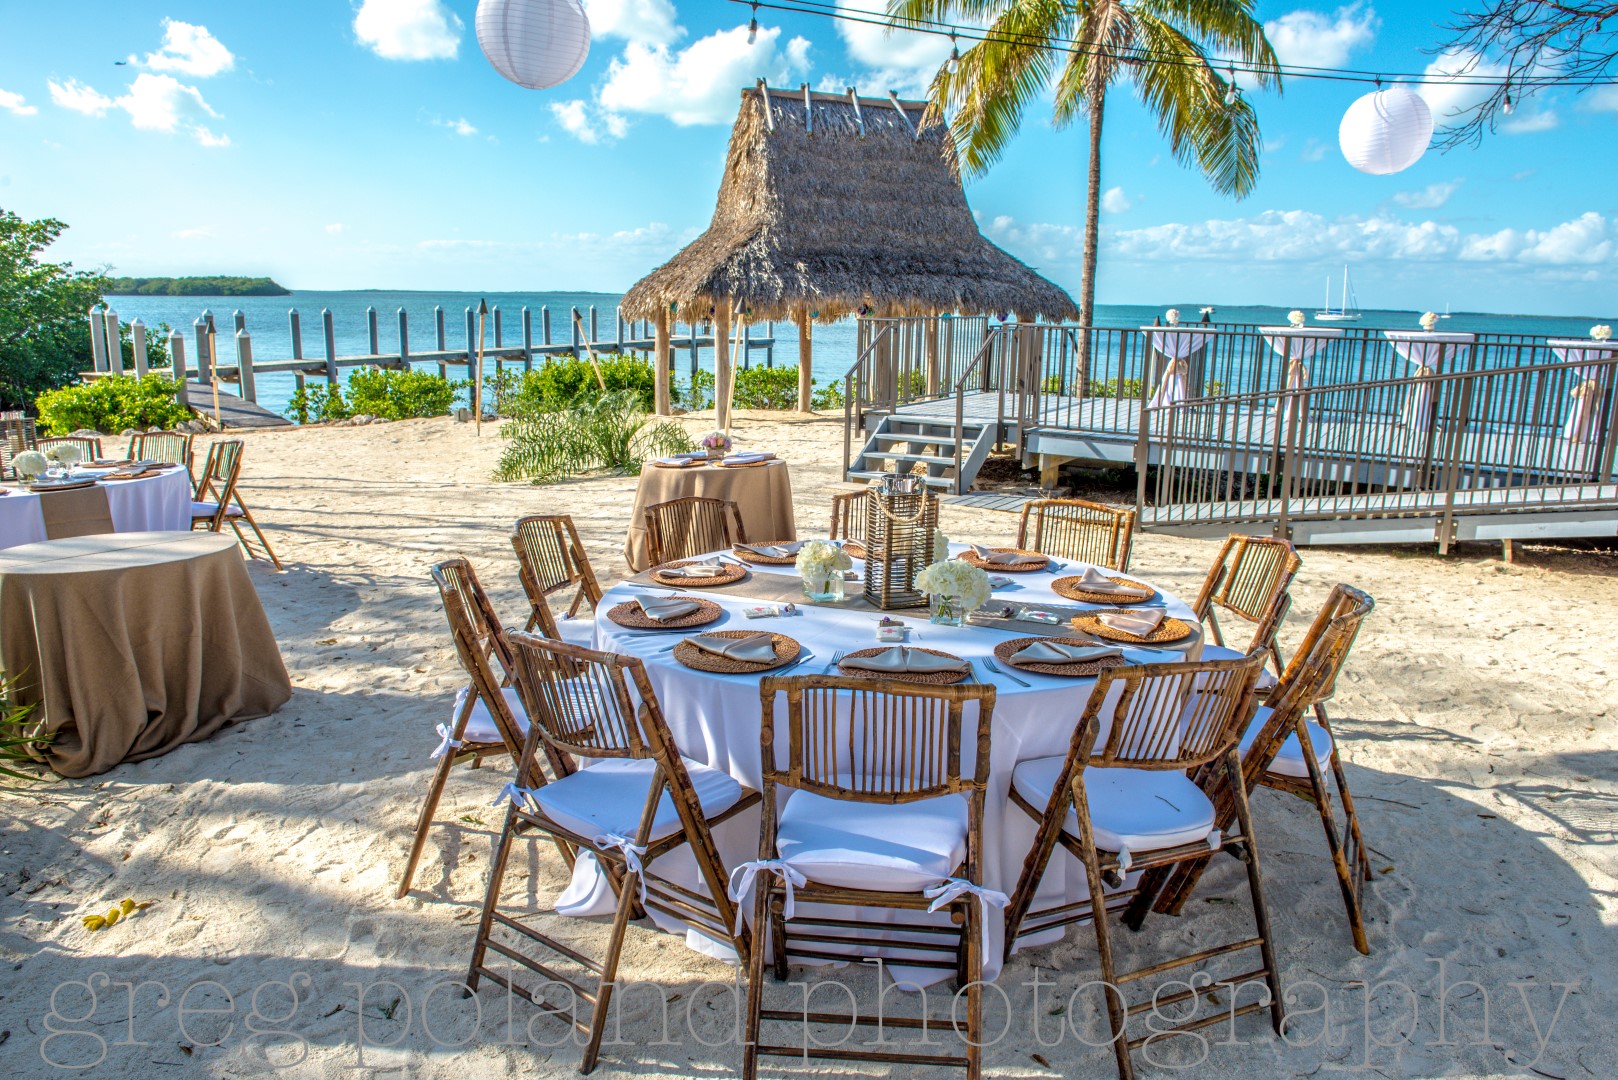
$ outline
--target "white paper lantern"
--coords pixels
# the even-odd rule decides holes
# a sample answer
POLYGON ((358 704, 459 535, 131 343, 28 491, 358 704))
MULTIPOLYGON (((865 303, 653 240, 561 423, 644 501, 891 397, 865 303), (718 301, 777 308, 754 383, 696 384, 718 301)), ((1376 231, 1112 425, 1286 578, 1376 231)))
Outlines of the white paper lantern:
POLYGON ((1434 127, 1431 111, 1423 98, 1408 90, 1397 87, 1366 94, 1355 101, 1345 113, 1340 124, 1339 139, 1342 152, 1349 164, 1359 171, 1376 175, 1397 173, 1413 165, 1423 154, 1430 143, 1434 127))
POLYGON ((474 23, 479 44, 487 59, 504 78, 529 89, 551 88, 568 80, 581 69, 590 47, 590 26, 580 0, 479 0, 474 23))

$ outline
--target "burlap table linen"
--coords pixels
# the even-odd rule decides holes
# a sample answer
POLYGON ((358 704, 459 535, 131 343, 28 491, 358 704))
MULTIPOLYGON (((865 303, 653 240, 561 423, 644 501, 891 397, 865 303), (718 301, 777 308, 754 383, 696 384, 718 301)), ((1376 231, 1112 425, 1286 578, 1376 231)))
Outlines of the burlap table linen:
POLYGON ((685 497, 707 497, 737 502, 746 535, 752 541, 796 540, 789 470, 785 462, 776 459, 764 465, 745 468, 727 468, 710 465, 683 469, 668 469, 647 465, 642 471, 631 512, 631 519, 626 537, 625 558, 631 570, 640 571, 649 566, 644 514, 645 507, 685 497))
POLYGON ((100 534, 112 533, 114 529, 107 493, 100 485, 50 492, 39 492, 40 508, 44 520, 47 539, 53 540, 100 534))
POLYGON ((38 757, 63 776, 80 777, 101 773, 120 763, 161 755, 184 743, 206 738, 227 723, 271 714, 291 697, 291 684, 261 604, 232 535, 149 533, 100 534, 26 545, 0 552, 0 667, 18 679, 18 700, 32 705, 54 739, 39 751, 38 757))

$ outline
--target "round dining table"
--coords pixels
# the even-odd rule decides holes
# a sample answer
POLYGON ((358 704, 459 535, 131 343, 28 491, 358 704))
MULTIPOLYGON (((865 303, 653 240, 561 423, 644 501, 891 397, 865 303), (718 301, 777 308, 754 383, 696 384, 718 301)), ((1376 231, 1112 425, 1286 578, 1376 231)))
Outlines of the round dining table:
MULTIPOLYGON (((811 657, 786 674, 827 674, 836 653, 878 646, 875 626, 884 615, 901 619, 909 628, 907 644, 943 651, 972 662, 971 678, 996 688, 984 826, 983 885, 1010 894, 1034 837, 1035 823, 1008 800, 1013 770, 1023 761, 1063 755, 1098 678, 1043 675, 996 661, 997 673, 983 663, 1001 642, 1020 637, 1060 635, 1061 627, 1021 621, 953 627, 931 623, 926 607, 882 611, 863 603, 860 582, 847 582, 848 599, 841 604, 814 605, 794 590, 799 578, 792 565, 748 565, 750 577, 730 587, 689 588, 681 594, 714 601, 724 612, 717 622, 687 632, 629 629, 608 619, 606 611, 641 594, 665 596, 677 593, 630 580, 609 588, 596 610, 595 647, 641 658, 674 738, 686 757, 723 770, 751 789, 762 786, 760 679, 766 674, 714 674, 686 667, 666 648, 688 634, 727 629, 767 630, 792 636, 811 657), (796 615, 749 619, 743 611, 760 605, 763 594, 793 599, 796 615)), ((1051 570, 1003 574, 988 606, 1011 605, 1016 609, 1055 609, 1060 615, 1104 606, 1063 598, 1051 588, 1056 578, 1085 572, 1088 564, 1054 559, 1051 570)), ((1177 595, 1158 590, 1152 602, 1191 626, 1190 635, 1175 643, 1150 649, 1121 647, 1128 663, 1148 663, 1200 658, 1203 631, 1189 605, 1177 595)), ((736 816, 714 835, 728 868, 758 857, 758 814, 736 816)), ((1080 900, 1088 894, 1082 865, 1070 858, 1053 859, 1039 895, 1080 900)), ((1004 926, 992 917, 984 977, 994 978, 1000 967, 1004 926)), ((971 776, 975 709, 969 707, 963 722, 963 774, 971 776)), ((778 756, 785 762, 784 699, 777 703, 778 756)), ((892 919, 892 913, 876 910, 855 915, 875 926, 892 919)), ((910 967, 906 975, 924 983, 939 974, 910 967)), ((590 891, 581 880, 585 869, 569 891, 575 900, 590 891)), ((725 955, 691 934, 687 941, 706 952, 725 955)), ((964 545, 951 545, 952 555, 965 550, 964 545)))
MULTIPOLYGON (((78 493, 100 491, 106 503, 100 531, 123 532, 190 531, 191 525, 192 484, 189 473, 182 465, 151 470, 155 474, 131 480, 103 480, 118 470, 112 468, 83 467, 72 470, 71 477, 97 480, 95 489, 77 489, 78 493)), ((0 550, 64 537, 52 534, 42 500, 55 497, 55 493, 42 494, 30 491, 26 486, 0 487, 0 550)), ((78 498, 72 490, 59 494, 78 498)))
POLYGON ((13 700, 32 709, 47 738, 33 754, 62 776, 81 777, 168 752, 184 743, 206 738, 227 723, 271 714, 289 699, 292 687, 266 616, 233 535, 208 532, 135 532, 81 536, 22 545, 0 552, 0 665, 15 681, 13 700))
POLYGON ((790 473, 786 463, 778 458, 736 467, 705 462, 668 468, 649 461, 643 467, 632 507, 624 552, 629 567, 638 573, 649 566, 648 548, 644 510, 649 506, 686 497, 705 497, 731 501, 737 504, 747 539, 754 542, 792 541, 796 539, 790 473))

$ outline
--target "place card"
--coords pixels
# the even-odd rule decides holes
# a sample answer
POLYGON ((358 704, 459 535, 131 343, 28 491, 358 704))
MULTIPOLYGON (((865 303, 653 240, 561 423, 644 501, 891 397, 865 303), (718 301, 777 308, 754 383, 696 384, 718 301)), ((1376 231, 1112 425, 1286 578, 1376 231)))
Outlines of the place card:
POLYGON ((743 609, 744 616, 750 619, 793 616, 801 613, 794 603, 786 603, 784 604, 763 604, 749 606, 743 609))
POLYGON ((1063 620, 1058 616, 1049 612, 1032 609, 1025 609, 1016 617, 1018 621, 1037 623, 1048 625, 1060 625, 1063 620))

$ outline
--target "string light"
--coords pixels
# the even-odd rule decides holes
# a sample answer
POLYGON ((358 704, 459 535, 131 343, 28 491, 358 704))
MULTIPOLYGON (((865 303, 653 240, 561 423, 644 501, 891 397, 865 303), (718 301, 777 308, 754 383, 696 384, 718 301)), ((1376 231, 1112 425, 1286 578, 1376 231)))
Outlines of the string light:
POLYGON ((947 64, 947 69, 950 74, 958 73, 960 57, 956 33, 951 30, 950 37, 952 45, 951 54, 947 64))
POLYGON ((749 45, 756 44, 759 27, 757 16, 757 12, 759 4, 755 2, 751 4, 752 12, 752 16, 748 25, 748 36, 747 41, 749 45))
POLYGON ((1233 63, 1229 69, 1229 81, 1224 97, 1224 104, 1228 107, 1233 107, 1239 99, 1240 92, 1236 82, 1236 75, 1233 63))
POLYGON ((1509 116, 1514 112, 1515 108, 1510 92, 1509 83, 1507 83, 1505 89, 1505 93, 1502 105, 1502 114, 1509 116))

